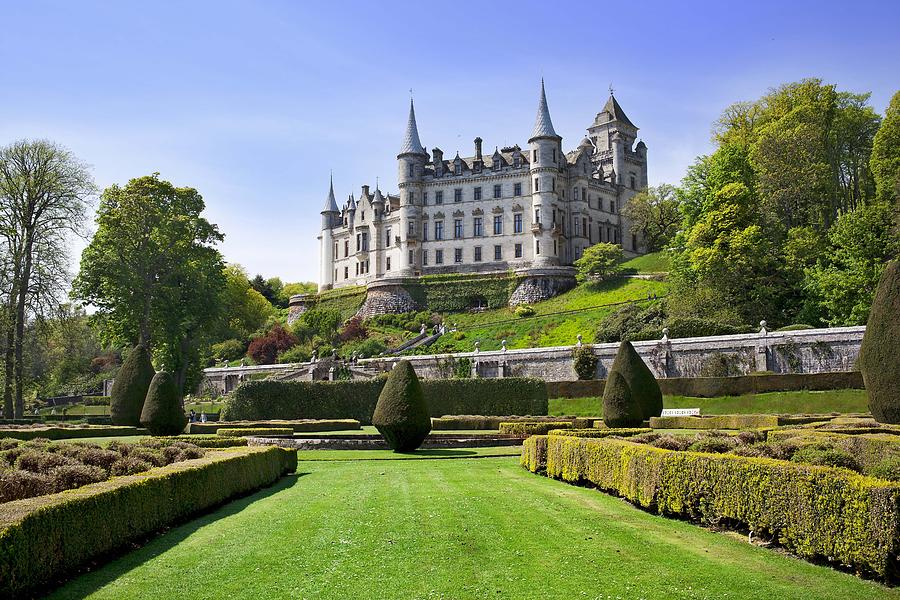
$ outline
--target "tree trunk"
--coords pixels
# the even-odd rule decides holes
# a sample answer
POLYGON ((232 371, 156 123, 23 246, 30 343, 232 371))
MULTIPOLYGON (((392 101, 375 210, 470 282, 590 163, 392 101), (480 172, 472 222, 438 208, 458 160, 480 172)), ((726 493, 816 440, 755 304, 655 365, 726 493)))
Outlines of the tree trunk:
POLYGON ((4 418, 10 419, 14 418, 13 399, 14 359, 14 337, 15 327, 11 310, 7 313, 8 322, 6 325, 6 345, 4 354, 5 364, 4 394, 3 397, 3 412, 4 418))
POLYGON ((15 385, 16 383, 14 414, 16 419, 24 417, 23 381, 24 372, 23 357, 26 304, 32 266, 33 232, 27 231, 24 248, 24 263, 19 284, 15 323, 15 385))

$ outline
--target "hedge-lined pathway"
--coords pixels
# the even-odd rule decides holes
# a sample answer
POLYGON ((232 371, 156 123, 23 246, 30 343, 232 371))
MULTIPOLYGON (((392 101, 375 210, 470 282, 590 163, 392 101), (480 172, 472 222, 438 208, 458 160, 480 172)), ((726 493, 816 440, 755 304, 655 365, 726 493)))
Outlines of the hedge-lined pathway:
POLYGON ((58 590, 54 598, 441 598, 802 598, 900 598, 898 592, 841 572, 750 545, 738 537, 710 532, 693 525, 648 514, 605 494, 532 475, 520 468, 516 457, 461 458, 456 460, 364 460, 393 456, 389 452, 360 455, 360 460, 301 461, 298 476, 173 530, 95 572, 84 575, 58 590))

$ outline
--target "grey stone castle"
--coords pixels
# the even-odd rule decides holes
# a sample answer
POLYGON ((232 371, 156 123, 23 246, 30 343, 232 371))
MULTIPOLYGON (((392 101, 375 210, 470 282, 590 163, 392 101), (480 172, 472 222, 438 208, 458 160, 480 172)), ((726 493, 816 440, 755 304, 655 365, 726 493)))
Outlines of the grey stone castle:
MULTIPOLYGON (((323 209, 320 239, 321 261, 319 291, 354 285, 382 287, 396 281, 429 274, 452 273, 516 272, 544 291, 536 295, 551 296, 573 278, 572 263, 591 245, 602 241, 620 244, 627 255, 642 254, 642 240, 631 232, 620 211, 631 196, 647 186, 647 147, 641 140, 635 145, 638 129, 625 114, 612 92, 576 149, 564 153, 561 138, 554 129, 542 81, 536 120, 525 149, 516 144, 485 154, 481 137, 474 140, 474 156, 446 158, 439 147, 429 153, 421 144, 412 101, 398 157, 399 194, 388 194, 364 184, 358 199, 351 195, 339 208, 332 185, 323 209)), ((525 293, 521 301, 535 301, 535 293, 525 293)))

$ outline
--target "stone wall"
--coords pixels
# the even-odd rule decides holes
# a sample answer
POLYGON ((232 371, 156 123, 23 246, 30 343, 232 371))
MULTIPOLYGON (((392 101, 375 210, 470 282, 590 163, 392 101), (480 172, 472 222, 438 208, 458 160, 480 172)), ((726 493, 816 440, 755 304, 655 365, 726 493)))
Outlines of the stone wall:
POLYGON ((523 304, 530 304, 549 299, 573 288, 576 284, 574 268, 549 268, 540 270, 534 269, 518 272, 517 275, 523 275, 523 278, 511 295, 509 301, 509 306, 513 307, 523 304))
POLYGON ((384 314, 397 314, 417 311, 417 305, 407 289, 399 285, 391 285, 379 284, 370 286, 367 290, 366 298, 356 315, 366 318, 384 314))

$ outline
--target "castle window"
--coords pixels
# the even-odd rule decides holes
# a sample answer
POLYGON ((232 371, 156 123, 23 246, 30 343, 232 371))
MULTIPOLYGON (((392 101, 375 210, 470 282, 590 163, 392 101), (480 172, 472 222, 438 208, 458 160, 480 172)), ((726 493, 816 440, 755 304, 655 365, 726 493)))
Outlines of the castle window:
POLYGON ((428 229, 427 224, 424 224, 423 227, 422 237, 422 241, 428 241, 428 229))
POLYGON ((457 175, 461 175, 462 173, 462 167, 461 163, 457 162, 455 165, 455 174, 457 175))
POLYGON ((557 160, 557 151, 554 147, 553 152, 553 163, 556 164, 557 160))
POLYGON ((493 222, 493 231, 495 235, 502 234, 502 215, 495 215, 493 222))
POLYGON ((423 266, 427 266, 428 264, 428 252, 427 250, 423 250, 422 255, 422 262, 423 266))
POLYGON ((483 236, 483 221, 481 217, 475 217, 474 220, 473 230, 473 234, 475 237, 479 237, 483 236))
POLYGON ((481 262, 482 260, 482 249, 479 245, 474 248, 474 262, 481 262))
POLYGON ((458 239, 463 237, 463 219, 454 219, 454 238, 458 239))
POLYGON ((516 197, 521 196, 522 192, 522 188, 521 183, 514 183, 513 190, 513 195, 516 197))
POLYGON ((338 276, 338 271, 335 267, 333 277, 334 282, 335 281, 337 280, 338 276))
POLYGON ((588 237, 588 231, 589 231, 588 227, 588 223, 587 219, 583 219, 582 222, 582 237, 588 237))
POLYGON ((360 265, 359 263, 355 263, 355 273, 358 277, 359 273, 359 269, 360 265))
POLYGON ((437 249, 439 250, 435 250, 435 264, 443 264, 443 250, 437 249))
POLYGON ((436 240, 443 240, 443 221, 435 221, 434 225, 434 229, 435 233, 434 238, 436 240))
POLYGON ((435 194, 435 204, 438 205, 442 205, 443 201, 443 191, 436 191, 435 194))
POLYGON ((497 261, 502 260, 502 246, 500 245, 495 245, 494 248, 494 260, 497 261))
POLYGON ((609 205, 609 212, 613 213, 615 212, 614 201, 610 200, 609 205))
POLYGON ((346 258, 349 254, 349 240, 345 240, 344 243, 344 257, 346 258))
POLYGON ((496 198, 500 198, 501 196, 502 190, 502 186, 499 184, 495 184, 493 187, 493 197, 496 198))
POLYGON ((463 261, 463 253, 462 248, 455 248, 454 251, 454 262, 457 263, 462 263, 463 261))
POLYGON ((535 192, 539 192, 540 190, 539 182, 539 178, 534 178, 534 190, 535 192))
POLYGON ((423 193, 423 205, 427 205, 428 201, 428 193, 429 192, 425 191, 423 193))
POLYGON ((556 255, 558 254, 558 244, 556 240, 554 240, 553 245, 553 254, 556 255))
POLYGON ((482 188, 479 186, 474 188, 473 193, 473 198, 476 202, 482 199, 482 188))
POLYGON ((362 234, 362 249, 364 252, 369 250, 368 237, 368 233, 364 232, 362 234))
POLYGON ((361 234, 357 234, 356 237, 356 252, 360 252, 362 249, 362 238, 361 234))
POLYGON ((613 232, 614 244, 619 244, 620 242, 619 237, 619 233, 618 229, 614 229, 613 232))
POLYGON ((520 155, 516 154, 513 161, 513 165, 516 169, 520 167, 520 155))
POLYGON ((408 261, 410 266, 414 266, 415 261, 414 258, 414 251, 409 249, 408 254, 408 261))
POLYGON ((391 269, 391 257, 386 257, 386 265, 385 269, 386 271, 390 271, 391 269))
POLYGON ((538 224, 541 222, 540 219, 540 209, 535 209, 535 212, 534 223, 538 224))
POLYGON ((414 165, 411 161, 409 164, 408 162, 408 176, 413 177, 414 175, 414 165))
POLYGON ((414 220, 410 220, 409 222, 408 220, 408 235, 410 236, 414 236, 416 232, 416 223, 414 220))
POLYGON ((461 188, 457 188, 455 189, 454 190, 454 202, 461 202, 462 200, 462 190, 461 188))
POLYGON ((555 177, 551 179, 551 191, 554 191, 555 193, 555 177))
POLYGON ((365 213, 363 210, 361 213, 361 221, 365 221, 365 213))
POLYGON ((579 226, 579 219, 578 215, 573 217, 574 221, 574 231, 577 233, 579 226))
POLYGON ((587 201, 586 192, 586 188, 581 188, 581 199, 583 202, 587 201))
POLYGON ((522 258, 523 254, 523 246, 521 243, 517 243, 516 245, 515 243, 515 258, 522 258))
POLYGON ((344 269, 344 279, 348 279, 349 275, 349 270, 348 266, 345 266, 344 269))
POLYGON ((392 233, 391 227, 387 227, 385 231, 385 247, 389 247, 392 243, 391 233, 392 233))
POLYGON ((535 243, 535 254, 538 255, 540 254, 540 240, 536 240, 535 243))
POLYGON ((635 175, 632 174, 630 177, 630 185, 631 189, 635 190, 636 188, 636 179, 635 175))
POLYGON ((533 152, 533 163, 537 164, 538 160, 538 153, 537 149, 534 149, 533 152))
POLYGON ((516 213, 513 215, 514 227, 514 233, 523 233, 523 221, 521 213, 516 213))

